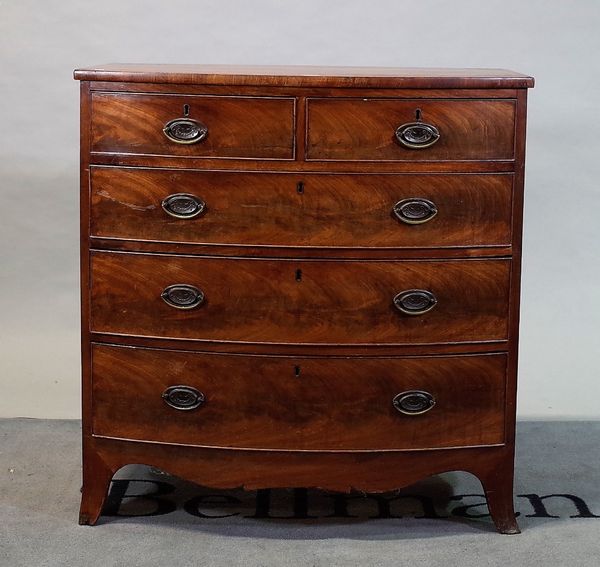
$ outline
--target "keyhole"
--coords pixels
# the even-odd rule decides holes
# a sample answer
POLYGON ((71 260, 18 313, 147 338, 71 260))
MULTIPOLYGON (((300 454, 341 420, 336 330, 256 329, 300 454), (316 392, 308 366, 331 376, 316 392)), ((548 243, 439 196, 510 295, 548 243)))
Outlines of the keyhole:
POLYGON ((183 114, 185 117, 189 116, 190 108, 191 107, 187 104, 184 104, 183 107, 183 114))
POLYGON ((297 184, 297 193, 299 194, 303 194, 304 192, 304 183, 303 181, 299 181, 297 184))
POLYGON ((301 368, 299 365, 295 365, 297 366, 294 366, 294 373, 296 378, 300 378, 301 368))
POLYGON ((297 269, 295 272, 295 280, 298 282, 302 281, 302 271, 301 269, 297 269))
POLYGON ((422 112, 420 108, 417 108, 415 112, 415 119, 418 121, 422 120, 421 119, 422 112))

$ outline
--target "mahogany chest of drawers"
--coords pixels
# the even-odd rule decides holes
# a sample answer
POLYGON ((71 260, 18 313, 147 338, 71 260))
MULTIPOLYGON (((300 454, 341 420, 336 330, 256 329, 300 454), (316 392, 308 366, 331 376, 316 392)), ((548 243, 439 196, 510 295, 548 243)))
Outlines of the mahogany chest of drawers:
POLYGON ((128 463, 144 463, 210 487, 319 487, 337 491, 398 489, 429 475, 457 469, 471 472, 481 479, 496 528, 502 533, 518 533, 512 502, 526 101, 532 78, 503 70, 462 70, 111 65, 74 72, 81 83, 81 255, 83 398, 83 495, 79 522, 94 525, 100 514, 113 473, 128 463))

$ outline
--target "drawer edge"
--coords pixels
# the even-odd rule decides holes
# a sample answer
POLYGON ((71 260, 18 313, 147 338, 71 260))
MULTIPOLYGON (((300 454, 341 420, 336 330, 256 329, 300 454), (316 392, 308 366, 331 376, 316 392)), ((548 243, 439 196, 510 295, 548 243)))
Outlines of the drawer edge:
POLYGON ((404 453, 419 453, 427 451, 450 451, 470 449, 495 448, 506 446, 506 443, 501 443, 489 444, 440 447, 423 447, 407 449, 355 449, 351 450, 345 449, 341 450, 333 449, 298 449, 264 448, 237 447, 205 445, 199 444, 190 444, 148 440, 102 435, 92 433, 92 437, 96 439, 102 439, 157 446, 164 446, 215 450, 222 451, 264 453, 302 453, 319 454, 323 453, 334 454, 353 454, 404 453))
POLYGON ((128 336, 95 332, 91 332, 90 346, 97 344, 142 348, 214 353, 265 356, 282 356, 297 357, 301 356, 322 357, 339 356, 343 357, 428 356, 494 354, 508 353, 510 349, 510 340, 497 341, 484 343, 449 343, 437 345, 406 345, 402 346, 386 345, 373 345, 361 347, 354 345, 325 345, 313 346, 305 344, 289 345, 291 344, 239 343, 206 341, 202 342, 186 339, 155 339, 139 336, 128 336))

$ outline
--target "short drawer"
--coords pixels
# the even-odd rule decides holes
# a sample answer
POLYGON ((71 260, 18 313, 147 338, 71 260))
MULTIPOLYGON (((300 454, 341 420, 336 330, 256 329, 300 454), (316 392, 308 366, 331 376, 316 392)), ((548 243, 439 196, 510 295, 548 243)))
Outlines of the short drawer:
POLYGON ((183 96, 154 94, 94 93, 92 97, 91 152, 167 156, 219 158, 294 159, 294 130, 295 98, 279 98, 232 96, 183 96))
POLYGON ((489 100, 357 99, 315 98, 307 101, 307 134, 306 157, 311 160, 375 161, 493 160, 510 160, 514 159, 515 119, 516 101, 507 99, 489 100))
POLYGON ((224 355, 97 345, 93 346, 92 365, 93 435, 108 437, 211 447, 264 449, 334 451, 373 450, 403 450, 503 444, 504 440, 506 354, 460 356, 399 358, 301 358, 224 355))
POLYGON ((146 241, 251 246, 377 248, 441 248, 509 245, 511 241, 512 174, 399 175, 238 173, 103 167, 91 167, 91 213, 90 234, 95 237, 146 241))
POLYGON ((510 259, 426 261, 342 261, 278 260, 177 256, 93 251, 91 259, 91 328, 94 332, 195 340, 256 343, 309 344, 428 344, 506 340, 510 259))

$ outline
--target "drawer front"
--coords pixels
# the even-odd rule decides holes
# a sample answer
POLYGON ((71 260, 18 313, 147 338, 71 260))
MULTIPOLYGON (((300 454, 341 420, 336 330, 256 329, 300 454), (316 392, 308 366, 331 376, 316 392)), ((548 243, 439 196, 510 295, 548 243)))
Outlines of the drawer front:
POLYGON ((507 336, 507 317, 510 261, 501 259, 442 261, 331 261, 240 259, 136 254, 94 251, 91 260, 91 329, 96 332, 200 340, 292 344, 430 344, 505 340, 507 336))
POLYGON ((248 246, 428 248, 509 245, 511 240, 511 203, 513 176, 509 174, 399 175, 359 175, 237 173, 93 167, 91 173, 91 236, 149 241, 239 245, 248 246))
POLYGON ((92 99, 91 152, 166 156, 222 158, 294 159, 294 132, 295 98, 191 96, 94 93, 92 99), (180 139, 174 142, 163 130, 170 124, 169 135, 180 139), (170 123, 178 118, 184 123, 170 123))
POLYGON ((93 345, 93 433, 100 436, 213 447, 296 450, 402 450, 498 444, 504 443, 504 415, 506 358, 504 354, 470 356, 397 358, 301 358, 222 355, 93 345))
POLYGON ((310 160, 391 161, 473 160, 512 160, 514 156, 514 125, 516 104, 514 100, 446 100, 342 99, 309 99, 307 103, 308 126, 306 156, 310 160), (397 131, 401 139, 415 147, 408 147, 396 136, 397 131), (420 127, 424 124, 435 129, 426 131, 420 127))

